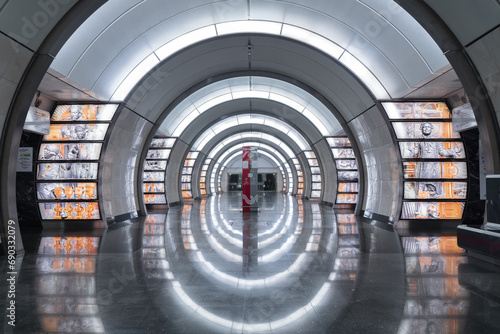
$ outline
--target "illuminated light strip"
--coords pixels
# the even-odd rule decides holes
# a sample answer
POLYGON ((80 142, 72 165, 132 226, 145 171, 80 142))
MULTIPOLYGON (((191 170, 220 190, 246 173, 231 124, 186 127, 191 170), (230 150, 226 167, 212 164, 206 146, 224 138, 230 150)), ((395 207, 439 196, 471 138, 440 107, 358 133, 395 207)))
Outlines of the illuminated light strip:
MULTIPOLYGON (((200 98, 193 104, 201 104, 197 108, 190 105, 186 108, 182 110, 174 109, 164 122, 168 122, 169 127, 163 130, 168 136, 177 137, 181 136, 189 124, 201 114, 210 108, 222 103, 244 98, 260 98, 278 102, 283 104, 300 113, 307 117, 320 133, 324 136, 330 136, 332 134, 323 123, 325 123, 313 112, 318 110, 312 106, 307 107, 286 96, 276 93, 271 93, 267 91, 251 90, 246 86, 232 86, 231 89, 239 89, 239 87, 244 87, 245 90, 232 93, 227 92, 228 88, 223 88, 211 93, 209 96, 218 95, 205 102, 206 96, 200 98), (186 118, 190 120, 188 123, 185 122, 186 118), (309 108, 315 109, 310 110, 309 108)), ((302 98, 296 96, 297 100, 302 98)), ((252 116, 255 118, 259 118, 259 116, 252 116)))
MULTIPOLYGON (((382 84, 364 64, 359 61, 353 61, 354 56, 345 49, 332 41, 312 31, 296 26, 279 22, 259 20, 241 20, 214 24, 200 28, 184 34, 170 41, 159 48, 149 55, 146 59, 154 56, 160 63, 174 54, 187 47, 214 37, 240 33, 255 34, 262 34, 278 36, 283 36, 306 44, 327 54, 331 57, 338 60, 356 75, 375 96, 378 99, 389 99, 390 96, 382 84)), ((111 98, 111 100, 124 100, 130 92, 137 84, 152 68, 139 63, 125 78, 120 84, 111 98), (136 71, 137 67, 142 69, 136 71)))
MULTIPOLYGON (((244 132, 226 138, 226 139, 212 149, 207 157, 213 159, 219 152, 219 151, 228 146, 233 142, 245 138, 262 138, 260 132, 244 132)), ((281 153, 267 144, 253 141, 249 141, 238 145, 245 146, 249 146, 262 147, 276 154, 276 156, 283 156, 281 153)), ((283 142, 276 138, 277 142, 272 142, 279 146, 286 154, 288 159, 292 159, 296 157, 294 153, 287 144, 283 142)))
MULTIPOLYGON (((233 126, 248 124, 260 124, 267 125, 276 129, 288 136, 299 146, 302 151, 311 150, 310 146, 305 138, 296 130, 285 122, 269 116, 261 115, 257 117, 251 117, 251 114, 244 114, 240 115, 229 117, 213 125, 202 133, 193 145, 191 150, 198 151, 202 151, 207 143, 218 134, 233 126), (263 122, 258 122, 258 120, 263 120, 263 122)), ((193 122, 191 118, 189 122, 193 122)), ((270 141, 274 141, 271 138, 270 141)))

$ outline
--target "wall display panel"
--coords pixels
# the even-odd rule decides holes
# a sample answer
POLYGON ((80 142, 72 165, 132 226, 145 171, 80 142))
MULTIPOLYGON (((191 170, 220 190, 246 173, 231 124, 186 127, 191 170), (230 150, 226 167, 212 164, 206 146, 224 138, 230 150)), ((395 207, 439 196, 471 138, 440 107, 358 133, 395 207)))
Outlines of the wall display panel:
POLYGON ((337 170, 356 170, 358 169, 357 162, 356 160, 335 160, 337 170))
POLYGON ((185 160, 181 178, 181 186, 182 194, 183 198, 192 198, 192 194, 190 190, 192 189, 192 183, 191 185, 192 180, 191 175, 192 175, 193 167, 200 152, 194 151, 190 151, 187 155, 185 160))
POLYGON ((181 182, 183 183, 187 183, 191 182, 191 175, 182 175, 181 178, 181 182))
POLYGON ((332 137, 326 139, 330 145, 337 170, 337 184, 338 184, 336 200, 336 204, 357 204, 358 198, 359 184, 357 183, 359 180, 358 164, 353 150, 349 138, 345 137, 332 137), (344 194, 348 192, 352 194, 344 194))
MULTIPOLYGON (((321 182, 321 175, 318 175, 314 174, 316 175, 312 175, 312 182, 321 182)), ((299 180, 299 182, 303 182, 303 178, 302 176, 299 180)))
POLYGON ((419 202, 415 202, 405 201, 403 205, 401 218, 410 220, 417 219, 454 219, 458 220, 462 219, 463 211, 465 206, 465 202, 439 202, 435 201, 419 202))
POLYGON ((143 183, 143 192, 148 193, 164 193, 165 191, 165 185, 162 181, 161 183, 143 183))
POLYGON ((355 193, 359 192, 359 184, 357 183, 338 183, 338 192, 346 193, 355 192, 355 193))
POLYGON ((165 171, 167 167, 167 161, 157 160, 146 160, 144 166, 144 170, 147 171, 158 171, 160 170, 165 171))
POLYGON ((340 204, 354 204, 358 202, 358 194, 339 194, 338 193, 336 202, 340 204))
POLYGON ((58 104, 52 114, 49 134, 43 136, 38 157, 36 179, 37 196, 41 216, 43 220, 84 220, 101 219, 98 198, 98 182, 81 182, 84 181, 97 181, 101 151, 113 118, 119 106, 118 104, 58 104), (87 160, 93 162, 81 162, 87 160), (44 202, 48 200, 53 202, 44 202))
POLYGON ((191 175, 192 173, 192 167, 184 167, 182 170, 182 174, 185 175, 191 175))
POLYGON ((404 182, 404 199, 467 199, 467 182, 422 182, 404 182))
POLYGON ((359 172, 357 171, 338 171, 337 174, 337 179, 341 181, 358 181, 359 177, 359 172))
POLYGON ((96 121, 111 121, 119 105, 117 104, 89 104, 85 105, 58 105, 52 115, 51 121, 62 122, 73 122, 96 121))
POLYGON ((144 172, 143 175, 143 181, 147 182, 152 181, 164 181, 165 179, 165 173, 163 172, 144 172))
POLYGON ((312 166, 319 166, 318 160, 316 159, 308 159, 309 165, 312 166))
POLYGON ((170 154, 170 150, 168 149, 149 149, 147 155, 146 159, 164 159, 164 160, 168 159, 170 154))
POLYGON ((150 148, 172 148, 176 140, 176 138, 153 138, 152 142, 151 143, 150 148))
POLYGON ((322 184, 320 183, 312 183, 312 189, 315 190, 321 190, 322 188, 322 184))
POLYGON ((319 198, 321 195, 321 191, 317 191, 313 190, 312 192, 311 190, 311 198, 319 198))
POLYGON ((463 211, 467 197, 468 185, 465 181, 468 177, 466 154, 460 133, 453 131, 452 114, 445 102, 381 102, 387 114, 391 120, 397 138, 403 166, 404 178, 412 181, 404 181, 403 207, 401 215, 401 219, 462 219, 463 211), (454 199, 463 202, 449 202, 454 199), (452 182, 455 180, 465 180, 461 182, 452 182))
POLYGON ((452 115, 445 102, 381 102, 387 114, 390 119, 451 119, 452 115))
POLYGON ((457 132, 454 132, 452 126, 452 122, 391 122, 395 132, 397 139, 459 139, 461 135, 457 132))
POLYGON ((78 141, 82 140, 93 141, 103 141, 107 132, 109 124, 54 124, 50 126, 50 133, 42 138, 45 141, 78 141))
POLYGON ((166 198, 165 194, 145 194, 144 196, 146 205, 147 204, 166 204, 166 198))
POLYGON ((423 161, 408 162, 403 162, 404 177, 407 179, 467 179, 467 163, 465 162, 423 161))
POLYGON ((466 159, 463 142, 453 142, 449 141, 443 142, 428 142, 420 141, 418 142, 399 142, 400 151, 402 159, 443 159, 447 158, 462 159, 466 159))
POLYGON ((47 220, 91 220, 100 219, 99 205, 98 202, 39 202, 39 207, 42 219, 47 220))
POLYGON ((335 159, 346 159, 344 158, 354 159, 355 157, 354 150, 350 148, 335 148, 331 150, 335 159))
POLYGON ((102 143, 90 143, 58 144, 52 143, 54 144, 41 144, 38 159, 43 161, 44 160, 99 160, 100 155, 102 147, 102 143))
POLYGON ((97 199, 97 183, 37 183, 37 198, 41 200, 93 200, 97 199))
POLYGON ((328 143, 330 146, 331 147, 351 147, 351 143, 348 137, 329 137, 327 138, 326 138, 328 143))
POLYGON ((98 163, 38 163, 37 168, 37 180, 67 180, 71 179, 88 180, 97 180, 98 163))
POLYGON ((167 204, 165 192, 166 191, 164 182, 167 168, 168 166, 168 159, 170 155, 172 146, 175 144, 176 138, 158 137, 152 138, 152 140, 144 162, 143 183, 143 195, 145 204, 167 204))

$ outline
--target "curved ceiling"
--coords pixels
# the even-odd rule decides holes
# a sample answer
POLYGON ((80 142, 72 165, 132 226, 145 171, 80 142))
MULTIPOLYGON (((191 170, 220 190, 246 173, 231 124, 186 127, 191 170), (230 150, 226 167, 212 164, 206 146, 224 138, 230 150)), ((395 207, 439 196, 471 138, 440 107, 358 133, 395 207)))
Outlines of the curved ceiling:
POLYGON ((407 13, 391 0, 317 1, 305 4, 291 0, 214 1, 209 3, 200 0, 176 2, 159 0, 109 0, 77 30, 60 51, 51 68, 73 82, 92 91, 103 99, 123 100, 145 74, 177 52, 196 43, 235 34, 263 34, 292 39, 316 49, 337 60, 355 74, 377 98, 401 97, 422 83, 442 73, 448 66, 448 62, 427 32, 407 13))
POLYGON ((257 76, 241 76, 227 79, 212 83, 198 90, 186 97, 168 114, 159 127, 159 131, 165 135, 175 137, 181 136, 188 126, 209 109, 218 107, 218 114, 211 113, 211 117, 225 116, 233 110, 237 110, 240 106, 231 105, 225 110, 220 106, 224 103, 239 100, 244 108, 266 110, 268 114, 273 114, 277 117, 289 121, 297 117, 294 113, 299 113, 305 116, 319 132, 323 136, 333 135, 342 130, 338 120, 334 116, 318 99, 303 89, 282 80, 257 76), (268 100, 281 104, 280 106, 269 103, 264 103, 268 100))

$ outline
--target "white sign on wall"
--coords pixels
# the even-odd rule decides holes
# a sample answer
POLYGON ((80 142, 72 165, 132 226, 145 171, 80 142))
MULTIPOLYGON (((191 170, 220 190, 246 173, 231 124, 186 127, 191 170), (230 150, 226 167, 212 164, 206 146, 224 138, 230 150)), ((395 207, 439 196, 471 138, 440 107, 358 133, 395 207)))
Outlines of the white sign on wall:
POLYGON ((31 147, 19 147, 18 154, 16 171, 19 172, 32 172, 33 160, 33 148, 31 147))

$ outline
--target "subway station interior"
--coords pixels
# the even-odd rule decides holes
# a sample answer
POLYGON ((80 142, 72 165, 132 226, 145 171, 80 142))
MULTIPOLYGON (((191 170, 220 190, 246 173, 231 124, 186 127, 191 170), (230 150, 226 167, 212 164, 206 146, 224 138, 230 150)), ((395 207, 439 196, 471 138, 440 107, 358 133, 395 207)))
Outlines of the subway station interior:
POLYGON ((0 0, 0 267, 3 275, 0 292, 4 307, 1 332, 8 333, 486 333, 500 332, 500 0, 331 0, 327 1, 269 0, 0 0))

